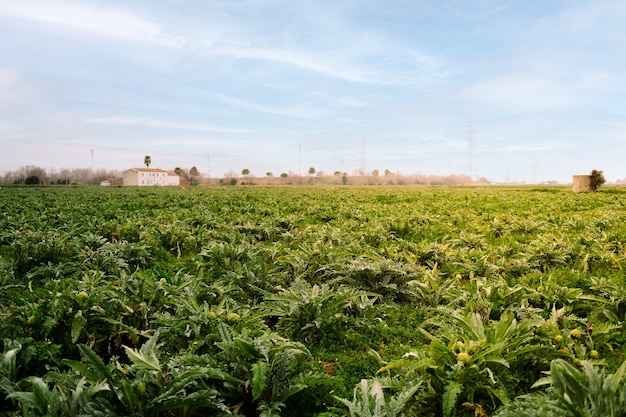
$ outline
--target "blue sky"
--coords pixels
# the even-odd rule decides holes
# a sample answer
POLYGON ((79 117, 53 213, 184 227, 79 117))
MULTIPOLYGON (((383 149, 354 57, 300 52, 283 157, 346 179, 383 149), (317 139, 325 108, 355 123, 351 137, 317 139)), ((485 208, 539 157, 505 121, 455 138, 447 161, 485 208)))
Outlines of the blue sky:
POLYGON ((0 0, 0 173, 30 164, 46 168, 91 167, 91 149, 95 167, 120 170, 142 165, 144 155, 151 155, 155 167, 167 168, 196 166, 215 177, 247 168, 255 175, 307 172, 312 165, 317 171, 354 173, 360 169, 440 175, 467 174, 496 181, 570 181, 571 175, 602 169, 609 182, 626 177, 626 2, 619 0, 312 0, 109 0, 0 0))

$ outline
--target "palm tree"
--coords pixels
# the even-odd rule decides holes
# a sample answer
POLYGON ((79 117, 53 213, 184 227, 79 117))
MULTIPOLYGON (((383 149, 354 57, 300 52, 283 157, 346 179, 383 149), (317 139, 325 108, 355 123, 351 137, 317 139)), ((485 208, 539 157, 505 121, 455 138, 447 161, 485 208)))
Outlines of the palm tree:
POLYGON ((148 155, 147 154, 144 158, 144 166, 145 164, 148 169, 150 165, 152 161, 151 162, 151 157, 148 155))

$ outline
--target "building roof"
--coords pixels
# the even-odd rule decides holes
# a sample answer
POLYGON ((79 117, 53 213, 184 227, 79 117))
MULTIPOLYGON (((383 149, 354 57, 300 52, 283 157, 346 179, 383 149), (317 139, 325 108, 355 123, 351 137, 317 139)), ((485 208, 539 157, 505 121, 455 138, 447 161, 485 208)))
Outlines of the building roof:
POLYGON ((168 171, 158 168, 131 168, 125 171, 145 172, 163 172, 167 173, 168 171))

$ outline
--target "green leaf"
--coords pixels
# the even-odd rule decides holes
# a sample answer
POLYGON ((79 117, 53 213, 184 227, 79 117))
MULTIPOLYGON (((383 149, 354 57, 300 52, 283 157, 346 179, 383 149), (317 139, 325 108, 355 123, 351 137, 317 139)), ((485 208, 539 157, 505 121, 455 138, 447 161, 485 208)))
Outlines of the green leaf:
POLYGON ((462 385, 455 381, 449 381, 445 388, 443 395, 443 402, 442 406, 443 410, 443 417, 451 417, 453 413, 456 408, 458 397, 462 390, 462 385))
MULTIPOLYGON (((111 372, 104 363, 102 359, 90 348, 84 344, 80 344, 79 349, 83 358, 83 360, 93 367, 95 371, 99 373, 101 377, 107 380, 111 386, 115 386, 115 381, 111 372)), ((95 378, 91 380, 95 382, 95 378)), ((84 375, 89 377, 89 375, 85 374, 84 375)))
POLYGON ((85 377, 81 378, 73 392, 70 404, 70 414, 73 416, 77 415, 81 407, 85 405, 87 401, 86 396, 84 390, 86 381, 85 377))
POLYGON ((88 321, 82 316, 82 310, 79 310, 74 316, 71 327, 71 337, 72 343, 76 343, 80 336, 88 321))
POLYGON ((245 359, 252 359, 256 358, 260 356, 260 352, 256 349, 255 344, 251 342, 242 338, 236 337, 232 339, 234 343, 242 354, 245 359))
POLYGON ((205 389, 196 391, 184 396, 181 392, 171 393, 168 395, 162 395, 153 400, 145 410, 145 415, 157 415, 162 412, 174 410, 181 410, 188 409, 187 415, 191 415, 193 410, 200 408, 209 408, 220 411, 224 414, 230 414, 230 410, 222 403, 222 399, 218 398, 218 392, 213 389, 205 389))
POLYGON ((411 384, 405 389, 395 396, 389 403, 388 407, 389 411, 388 414, 391 416, 400 416, 403 408, 406 404, 420 388, 423 382, 422 380, 418 380, 418 381, 411 384))
POLYGON ((127 408, 127 409, 130 414, 134 414, 136 409, 140 406, 137 396, 137 392, 135 386, 127 379, 123 379, 121 383, 116 391, 118 397, 127 408))
POLYGON ((99 381, 101 376, 100 374, 90 369, 82 362, 71 360, 63 360, 62 363, 68 366, 83 376, 87 378, 90 382, 94 382, 94 383, 99 381))
POLYGON ((141 351, 125 346, 123 346, 129 358, 138 369, 140 370, 156 372, 161 372, 161 366, 159 361, 154 350, 150 350, 149 352, 145 353, 141 351))
POLYGON ((305 383, 300 383, 296 384, 292 383, 291 385, 282 390, 280 394, 277 399, 280 401, 285 401, 292 396, 301 391, 309 387, 310 386, 305 383))
POLYGON ((263 402, 258 406, 259 417, 281 417, 281 409, 286 405, 280 402, 275 402, 271 403, 263 402))
POLYGON ((18 392, 13 392, 6 396, 6 399, 12 399, 17 401, 23 404, 29 405, 30 407, 37 408, 37 402, 35 398, 35 394, 32 392, 26 392, 16 391, 18 392))
POLYGON ((617 389, 617 386, 624 384, 626 387, 626 380, 624 379, 626 375, 626 361, 624 361, 619 368, 613 375, 611 379, 611 381, 617 389))
POLYGON ((266 362, 262 360, 258 360, 257 362, 252 365, 252 375, 251 384, 252 388, 253 400, 256 401, 262 394, 266 387, 270 371, 270 365, 266 362))

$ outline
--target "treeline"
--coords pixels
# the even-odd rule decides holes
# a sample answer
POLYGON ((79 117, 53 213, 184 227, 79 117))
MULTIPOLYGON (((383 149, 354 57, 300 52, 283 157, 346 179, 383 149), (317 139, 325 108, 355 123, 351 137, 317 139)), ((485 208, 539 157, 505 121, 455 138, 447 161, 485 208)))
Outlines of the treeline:
POLYGON ((204 179, 201 183, 219 185, 302 185, 307 184, 314 185, 437 185, 452 186, 457 185, 480 184, 486 185, 492 182, 485 178, 473 179, 467 175, 460 174, 440 175, 413 174, 407 175, 386 170, 382 176, 376 170, 365 174, 357 173, 350 175, 344 172, 336 172, 331 175, 320 171, 312 175, 300 175, 290 172, 275 176, 270 171, 264 176, 256 176, 251 173, 238 175, 232 171, 226 173, 223 178, 204 179))
MULTIPOLYGON (((185 180, 191 184, 216 185, 300 185, 308 184, 323 185, 445 185, 449 186, 473 184, 490 184, 489 180, 485 178, 473 179, 467 175, 460 174, 440 175, 413 174, 406 175, 385 170, 383 174, 376 170, 366 173, 357 172, 351 175, 338 171, 331 175, 321 171, 309 170, 309 175, 299 175, 293 172, 283 173, 275 177, 270 171, 264 176, 256 176, 246 169, 240 175, 231 170, 220 177, 209 178, 199 173, 196 167, 187 170, 176 168, 176 172, 185 180)), ((46 169, 35 165, 25 165, 14 171, 7 171, 0 179, 0 183, 6 184, 47 185, 68 185, 91 184, 98 185, 106 181, 112 185, 122 185, 123 172, 118 170, 79 168, 46 169)))
POLYGON ((32 165, 25 165, 14 171, 7 171, 1 179, 3 184, 26 184, 35 185, 40 184, 51 185, 56 184, 60 185, 83 184, 99 184, 103 181, 115 179, 124 177, 121 171, 115 170, 97 169, 93 170, 89 168, 67 168, 57 169, 51 168, 47 169, 32 165))

